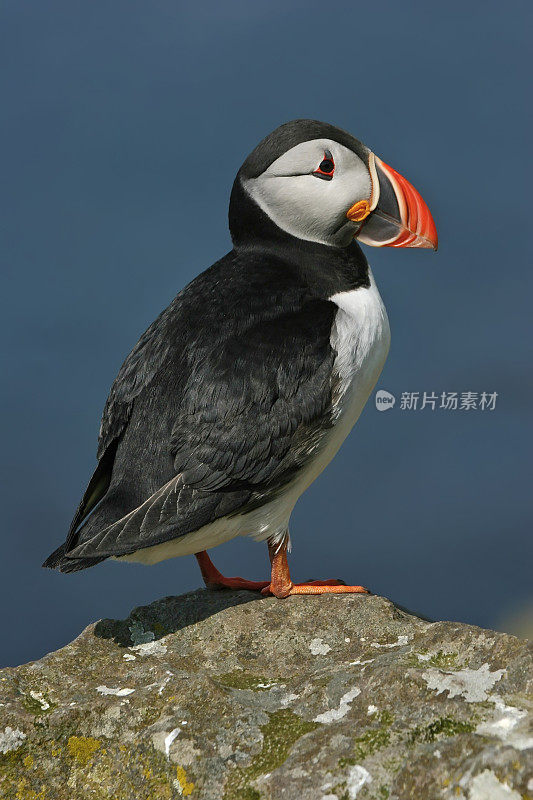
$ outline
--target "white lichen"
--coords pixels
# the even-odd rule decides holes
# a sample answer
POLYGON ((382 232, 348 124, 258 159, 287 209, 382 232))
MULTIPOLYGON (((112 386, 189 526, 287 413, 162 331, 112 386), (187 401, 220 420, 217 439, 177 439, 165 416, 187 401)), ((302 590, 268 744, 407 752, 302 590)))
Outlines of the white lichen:
POLYGON ((468 796, 468 800, 486 800, 490 797, 490 800, 521 800, 521 795, 510 787, 505 783, 500 782, 496 775, 490 769, 486 769, 474 777, 470 784, 468 796))
POLYGON ((428 688, 436 690, 438 695, 446 690, 450 699, 459 695, 469 702, 479 702, 488 701, 494 704, 495 708, 492 719, 483 722, 478 725, 475 731, 478 735, 495 737, 519 750, 523 750, 533 748, 533 738, 521 723, 526 720, 527 715, 526 711, 516 707, 506 705, 500 696, 490 693, 490 689, 499 681, 505 673, 505 669, 490 671, 489 666, 486 662, 477 670, 465 669, 448 672, 432 668, 425 671, 422 676, 426 681, 428 688))
POLYGON ((444 671, 439 669, 431 668, 422 673, 422 677, 426 681, 428 688, 434 690, 439 694, 446 691, 450 699, 460 695, 469 702, 482 702, 489 697, 488 692, 505 673, 505 669, 501 669, 491 672, 486 662, 478 670, 465 669, 454 671, 444 671))
POLYGON ((22 731, 18 729, 14 729, 8 726, 0 734, 0 754, 4 754, 19 748, 23 743, 26 738, 26 734, 22 731))
POLYGON ((158 691, 158 695, 162 695, 163 692, 166 686, 174 675, 175 674, 168 670, 165 672, 167 673, 167 677, 165 677, 159 686, 158 691))
POLYGON ((131 638, 133 645, 143 644, 154 640, 155 636, 154 632, 150 630, 146 630, 140 621, 134 621, 129 627, 131 638))
POLYGON ((418 660, 421 662, 429 661, 431 658, 432 657, 431 654, 416 654, 418 660))
POLYGON ((527 716, 527 711, 511 706, 507 706, 500 697, 493 695, 488 698, 495 704, 495 712, 492 720, 479 724, 475 731, 479 735, 495 737, 512 746, 519 750, 523 750, 533 748, 533 736, 528 735, 527 731, 520 730, 520 724, 527 716))
POLYGON ((142 656, 159 655, 163 655, 167 653, 167 647, 160 641, 150 641, 134 645, 131 649, 137 653, 142 656))
POLYGON ((360 765, 355 765, 350 770, 347 778, 346 787, 350 800, 355 800, 360 789, 366 784, 371 782, 372 778, 369 772, 365 768, 360 765))
POLYGON ((362 692, 358 687, 355 687, 342 696, 339 702, 339 707, 335 709, 331 709, 318 715, 313 721, 325 724, 337 721, 346 715, 349 710, 351 702, 362 692))
POLYGON ((298 699, 298 695, 294 693, 289 693, 280 699, 280 704, 282 708, 284 708, 291 704, 294 700, 298 699))
POLYGON ((165 737, 164 742, 165 754, 168 760, 169 757, 170 747, 181 731, 180 727, 176 727, 165 737))
POLYGON ((35 690, 30 690, 29 694, 31 698, 39 704, 41 708, 44 712, 50 708, 50 703, 47 701, 42 692, 34 691, 35 690))
POLYGON ((331 647, 320 638, 316 638, 311 641, 309 648, 312 655, 324 655, 331 651, 331 647))
POLYGON ((108 696, 112 696, 123 697, 131 694, 136 690, 132 688, 110 688, 105 685, 101 685, 95 688, 100 694, 108 696))

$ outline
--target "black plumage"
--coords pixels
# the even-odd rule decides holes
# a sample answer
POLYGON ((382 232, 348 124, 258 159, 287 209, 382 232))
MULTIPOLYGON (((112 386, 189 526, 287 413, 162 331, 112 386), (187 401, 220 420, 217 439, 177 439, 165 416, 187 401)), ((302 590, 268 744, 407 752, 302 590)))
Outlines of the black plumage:
POLYGON ((188 285, 146 331, 121 368, 105 405, 98 447, 99 463, 73 520, 67 539, 44 563, 65 572, 82 569, 111 556, 122 556, 192 532, 216 520, 268 502, 293 479, 330 428, 336 387, 330 338, 336 307, 328 298, 334 293, 369 285, 367 262, 356 242, 339 249, 291 237, 275 225, 243 190, 242 174, 260 171, 288 147, 308 138, 330 135, 330 127, 311 122, 312 131, 288 126, 280 144, 268 146, 268 137, 245 162, 235 181, 230 206, 230 226, 234 249, 188 285))

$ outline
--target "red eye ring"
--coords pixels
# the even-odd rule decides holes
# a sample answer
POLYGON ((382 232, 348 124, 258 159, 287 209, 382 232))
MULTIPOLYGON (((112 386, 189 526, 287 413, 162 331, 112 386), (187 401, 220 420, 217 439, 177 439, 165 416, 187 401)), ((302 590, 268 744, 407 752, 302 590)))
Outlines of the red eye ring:
POLYGON ((318 167, 312 174, 319 178, 327 180, 332 180, 335 169, 335 165, 332 154, 329 150, 325 150, 323 159, 318 167))

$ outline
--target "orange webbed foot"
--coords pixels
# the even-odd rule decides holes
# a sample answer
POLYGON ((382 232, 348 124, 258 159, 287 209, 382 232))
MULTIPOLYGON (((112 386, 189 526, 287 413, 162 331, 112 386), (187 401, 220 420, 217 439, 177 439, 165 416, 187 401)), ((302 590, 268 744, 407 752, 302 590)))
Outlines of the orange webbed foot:
POLYGON ((286 544, 279 545, 269 542, 269 551, 271 562, 271 581, 252 581, 237 577, 226 578, 213 564, 206 551, 202 551, 196 555, 206 587, 210 589, 224 589, 245 590, 261 592, 262 596, 274 596, 281 599, 292 595, 353 594, 372 594, 367 588, 357 585, 346 585, 341 579, 312 580, 301 583, 293 583, 290 576, 286 553, 286 544))
POLYGON ((301 583, 295 583, 291 580, 287 557, 287 547, 286 542, 278 543, 269 540, 269 554, 271 562, 271 583, 262 590, 262 595, 273 595, 280 598, 297 595, 345 594, 352 593, 371 594, 367 588, 357 585, 346 585, 341 579, 312 580, 301 583))
POLYGON ((276 584, 271 583, 263 589, 261 593, 266 596, 271 595, 281 598, 296 595, 346 594, 351 593, 370 594, 370 592, 366 587, 355 585, 346 585, 342 581, 335 579, 320 581, 310 581, 302 583, 294 584, 290 581, 290 585, 276 584))

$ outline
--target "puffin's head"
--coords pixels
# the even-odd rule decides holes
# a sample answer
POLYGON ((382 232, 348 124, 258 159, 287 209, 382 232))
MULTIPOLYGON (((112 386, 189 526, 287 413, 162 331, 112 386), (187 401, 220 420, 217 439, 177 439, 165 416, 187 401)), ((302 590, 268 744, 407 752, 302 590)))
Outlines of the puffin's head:
POLYGON ((230 207, 230 228, 235 241, 248 236, 257 226, 270 227, 271 223, 293 237, 336 247, 346 247, 354 238, 373 246, 437 248, 437 233, 430 211, 420 195, 408 181, 378 158, 364 145, 348 133, 331 125, 312 120, 296 120, 282 125, 262 140, 244 162, 236 177, 230 207))

